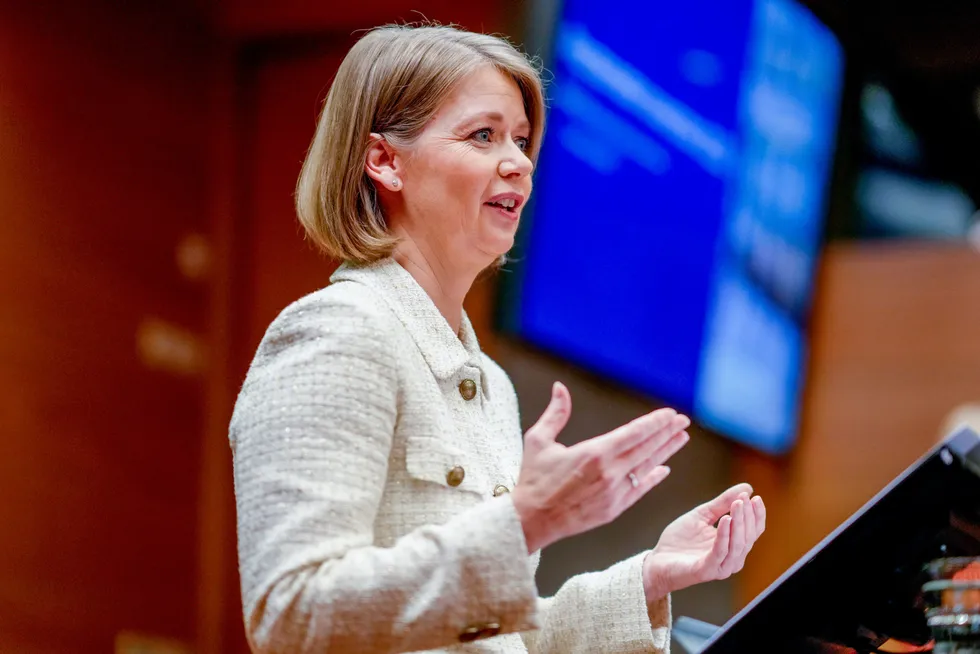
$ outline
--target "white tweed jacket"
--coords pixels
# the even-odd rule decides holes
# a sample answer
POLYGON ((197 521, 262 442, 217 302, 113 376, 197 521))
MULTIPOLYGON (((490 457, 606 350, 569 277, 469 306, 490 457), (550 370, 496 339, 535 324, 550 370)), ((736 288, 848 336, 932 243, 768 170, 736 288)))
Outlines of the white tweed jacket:
POLYGON ((425 292, 402 266, 389 258, 366 267, 341 266, 331 278, 333 284, 290 305, 274 321, 263 338, 240 393, 230 425, 236 491, 240 568, 246 628, 254 651, 274 653, 354 653, 447 652, 583 654, 669 651, 669 597, 648 612, 641 577, 643 552, 604 571, 572 577, 552 598, 539 599, 534 579, 539 553, 528 556, 522 528, 508 492, 516 483, 523 449, 516 394, 506 373, 481 351, 466 315, 457 336, 425 292))

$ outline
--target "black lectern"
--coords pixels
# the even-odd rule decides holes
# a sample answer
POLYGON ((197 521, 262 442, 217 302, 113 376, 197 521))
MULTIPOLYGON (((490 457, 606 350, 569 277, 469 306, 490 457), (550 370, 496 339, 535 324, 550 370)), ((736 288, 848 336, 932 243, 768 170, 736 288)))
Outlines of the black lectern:
POLYGON ((959 556, 980 556, 980 436, 966 427, 956 430, 903 473, 798 562, 739 613, 700 644, 700 654, 744 654, 752 652, 865 654, 883 651, 912 651, 929 643, 932 637, 926 619, 921 588, 926 579, 924 565, 935 559, 959 556))

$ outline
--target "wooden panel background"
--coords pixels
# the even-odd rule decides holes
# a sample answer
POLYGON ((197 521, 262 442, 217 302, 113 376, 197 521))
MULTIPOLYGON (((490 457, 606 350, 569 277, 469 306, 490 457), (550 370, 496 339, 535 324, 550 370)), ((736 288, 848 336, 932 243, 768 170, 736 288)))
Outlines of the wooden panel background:
POLYGON ((194 636, 197 540, 196 509, 202 409, 199 379, 142 366, 137 354, 136 333, 145 319, 157 319, 193 334, 202 328, 207 298, 201 285, 182 278, 175 264, 175 247, 184 236, 204 231, 207 173, 202 157, 207 139, 202 120, 204 81, 198 64, 207 51, 201 31, 186 21, 177 4, 164 9, 107 2, 61 3, 55 15, 41 3, 3 3, 0 13, 0 399, 0 652, 111 652, 117 631, 134 630, 190 641, 194 636))

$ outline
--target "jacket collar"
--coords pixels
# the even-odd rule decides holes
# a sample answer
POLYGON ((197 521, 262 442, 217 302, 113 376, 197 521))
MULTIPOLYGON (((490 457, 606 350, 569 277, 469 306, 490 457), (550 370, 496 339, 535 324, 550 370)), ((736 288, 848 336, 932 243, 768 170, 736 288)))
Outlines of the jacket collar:
POLYGON ((392 258, 386 258, 372 264, 362 265, 343 263, 330 278, 331 282, 350 281, 363 284, 375 290, 409 332, 435 376, 441 379, 449 378, 468 362, 480 368, 480 348, 470 320, 463 311, 459 335, 455 334, 449 324, 426 292, 417 282, 414 277, 392 258))

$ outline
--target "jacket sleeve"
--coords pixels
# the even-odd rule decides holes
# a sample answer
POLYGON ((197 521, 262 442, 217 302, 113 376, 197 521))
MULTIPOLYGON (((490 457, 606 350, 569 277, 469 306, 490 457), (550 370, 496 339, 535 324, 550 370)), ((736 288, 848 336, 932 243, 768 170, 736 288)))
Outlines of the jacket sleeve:
POLYGON ((373 527, 385 485, 389 453, 398 415, 399 386, 392 341, 370 310, 323 298, 321 292, 287 308, 271 325, 260 346, 237 401, 229 430, 234 459, 241 579, 246 627, 252 649, 261 653, 361 652, 366 654, 416 651, 453 645, 474 625, 499 625, 500 634, 536 628, 537 592, 519 519, 508 496, 480 503, 444 524, 414 530, 384 549, 373 545, 373 527))
POLYGON ((631 654, 642 653, 669 654, 671 614, 669 595, 648 608, 642 581, 642 564, 647 551, 618 563, 603 571, 578 575, 568 580, 553 597, 539 599, 540 629, 522 634, 530 654, 631 654))
MULTIPOLYGON (((540 628, 521 634, 530 654, 633 654, 639 653, 669 654, 671 615, 669 596, 648 607, 642 580, 643 561, 648 552, 643 552, 602 571, 578 575, 568 580, 553 597, 540 599, 538 609, 540 628)), ((517 394, 505 371, 497 367, 505 385, 510 391, 506 397, 515 420, 515 431, 521 432, 517 394)))

